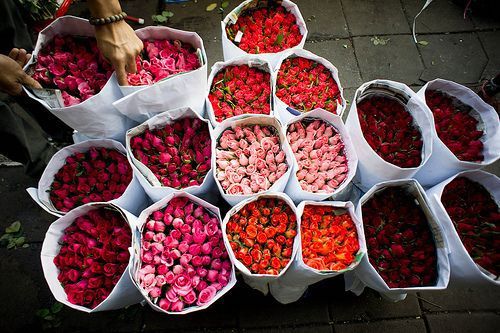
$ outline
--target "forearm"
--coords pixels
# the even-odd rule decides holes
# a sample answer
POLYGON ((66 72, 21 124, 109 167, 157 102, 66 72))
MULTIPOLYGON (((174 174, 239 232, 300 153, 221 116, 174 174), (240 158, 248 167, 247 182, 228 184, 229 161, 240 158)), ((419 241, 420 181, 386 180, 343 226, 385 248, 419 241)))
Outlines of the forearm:
POLYGON ((87 0, 88 6, 92 16, 95 17, 107 17, 118 14, 122 12, 121 6, 118 0, 87 0))

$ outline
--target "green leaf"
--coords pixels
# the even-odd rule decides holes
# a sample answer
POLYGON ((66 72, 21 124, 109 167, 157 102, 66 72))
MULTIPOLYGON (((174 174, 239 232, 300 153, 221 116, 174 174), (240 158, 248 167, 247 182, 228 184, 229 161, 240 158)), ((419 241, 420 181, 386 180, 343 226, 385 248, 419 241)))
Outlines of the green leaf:
POLYGON ((45 308, 41 308, 43 309, 40 309, 36 311, 36 315, 41 318, 44 318, 50 314, 50 313, 49 309, 45 308))
POLYGON ((281 32, 279 35, 278 33, 275 44, 277 45, 281 45, 282 42, 284 38, 284 36, 281 32))
POLYGON ((23 243, 22 248, 28 248, 29 246, 29 244, 24 244, 23 243))
POLYGON ((425 46, 426 46, 430 43, 428 41, 422 40, 417 42, 419 43, 418 44, 425 46))
POLYGON ((11 249, 15 247, 17 245, 13 242, 11 242, 7 245, 7 249, 11 249))
POLYGON ((25 241, 25 237, 19 237, 14 240, 14 241, 16 245, 17 246, 21 246, 23 245, 25 241))
POLYGON ((161 15, 153 15, 152 17, 154 22, 162 23, 167 21, 167 18, 161 15))
POLYGON ((206 11, 209 12, 213 11, 217 6, 217 3, 213 3, 209 4, 206 8, 206 11))
POLYGON ((20 221, 15 221, 8 227, 5 230, 6 233, 16 233, 20 230, 21 226, 21 225, 20 221))
POLYGON ((54 320, 54 316, 50 315, 48 315, 44 317, 45 320, 50 321, 54 320))
POLYGON ((9 234, 5 234, 0 237, 0 241, 8 240, 9 240, 9 242, 12 237, 13 236, 9 234))
POLYGON ((164 17, 169 18, 173 17, 174 15, 174 13, 170 11, 163 11, 161 15, 164 17))
POLYGON ((225 9, 226 8, 229 6, 229 1, 223 1, 221 5, 221 8, 225 9))
POLYGON ((63 306, 63 304, 58 302, 56 303, 54 303, 51 308, 51 312, 55 314, 56 313, 60 312, 62 310, 63 306))

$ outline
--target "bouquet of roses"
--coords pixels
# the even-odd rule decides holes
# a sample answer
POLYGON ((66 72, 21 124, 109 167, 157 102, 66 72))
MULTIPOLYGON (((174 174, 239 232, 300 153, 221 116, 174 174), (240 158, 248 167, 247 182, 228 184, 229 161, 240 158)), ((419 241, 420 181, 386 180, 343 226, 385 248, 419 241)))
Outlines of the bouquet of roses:
POLYGON ((183 314, 207 308, 236 284, 235 273, 222 238, 222 232, 220 228, 220 216, 217 208, 191 195, 179 192, 170 195, 146 209, 139 218, 141 238, 134 241, 138 246, 134 260, 135 268, 133 277, 137 286, 148 302, 155 310, 173 314, 183 314))
POLYGON ((210 86, 207 105, 209 117, 214 127, 226 119, 244 114, 271 114, 271 93, 272 83, 271 74, 272 70, 270 66, 267 62, 257 58, 247 57, 244 57, 225 62, 219 62, 214 65, 208 81, 210 86))
POLYGON ((133 285, 128 273, 130 257, 129 249, 132 243, 131 226, 136 218, 126 211, 112 204, 92 203, 77 208, 55 222, 50 226, 43 244, 41 257, 43 270, 50 288, 56 299, 60 302, 81 311, 91 312, 118 309, 125 306, 134 304, 140 301, 141 297, 133 285))
POLYGON ((429 158, 432 151, 432 126, 430 118, 430 111, 412 90, 404 84, 386 80, 375 80, 364 84, 357 90, 348 117, 346 125, 356 149, 359 159, 357 181, 364 191, 379 182, 388 180, 410 178, 417 173, 429 158))
POLYGON ((274 90, 275 96, 275 107, 281 119, 286 122, 298 115, 320 108, 324 110, 338 115, 342 115, 346 104, 343 98, 342 90, 338 75, 338 70, 328 61, 306 50, 294 50, 286 52, 282 60, 277 64, 278 71, 274 90))
POLYGON ((132 129, 127 132, 127 149, 140 181, 145 186, 146 192, 149 196, 158 200, 170 192, 176 190, 185 190, 200 193, 201 189, 207 182, 211 168, 211 141, 209 124, 188 107, 165 112, 132 129))
POLYGON ((223 230, 226 246, 231 248, 230 256, 235 265, 244 275, 246 282, 253 287, 267 294, 269 281, 274 280, 284 274, 291 263, 297 248, 295 237, 297 233, 297 222, 294 205, 286 195, 277 193, 260 195, 242 202, 228 212, 223 223, 223 230))
POLYGON ((305 199, 314 200, 323 200, 333 195, 338 196, 348 185, 354 176, 357 165, 357 157, 348 134, 340 117, 320 109, 303 115, 291 121, 287 127, 287 138, 296 161, 295 171, 285 190, 296 203, 305 199))
POLYGON ((277 191, 284 190, 291 170, 291 154, 280 124, 274 117, 264 116, 252 116, 247 118, 231 121, 225 121, 216 130, 214 134, 215 139, 213 143, 216 155, 212 167, 215 171, 214 175, 220 191, 225 200, 232 205, 254 194, 272 190, 277 191))
POLYGON ((54 155, 41 176, 38 189, 28 189, 29 193, 40 206, 56 216, 60 216, 72 209, 84 204, 92 202, 106 202, 110 201, 134 213, 140 212, 146 203, 144 193, 137 181, 133 179, 132 168, 126 156, 126 149, 119 143, 112 140, 89 140, 66 147, 54 155))
POLYGON ((446 180, 432 188, 427 192, 431 202, 431 207, 445 230, 450 250, 450 258, 452 278, 456 284, 468 285, 472 284, 491 284, 500 285, 499 277, 500 273, 500 263, 497 250, 498 246, 497 232, 500 219, 500 213, 498 204, 500 197, 500 180, 497 176, 478 170, 462 172, 446 180))
POLYGON ((230 13, 226 17, 222 23, 222 36, 224 59, 227 60, 246 54, 258 54, 273 64, 277 58, 276 56, 281 52, 291 48, 303 48, 307 34, 305 22, 298 8, 293 2, 286 0, 282 1, 252 0, 247 0, 242 3, 230 13))
POLYGON ((403 299, 408 291, 443 289, 447 286, 449 278, 449 263, 447 253, 443 239, 443 233, 428 205, 428 201, 422 188, 415 180, 397 180, 374 185, 360 200, 358 208, 358 216, 362 216, 364 231, 367 247, 367 256, 355 272, 358 283, 354 283, 350 289, 357 294, 361 293, 365 285, 394 300, 403 299))
POLYGON ((433 151, 429 160, 414 177, 425 186, 433 186, 458 172, 473 169, 478 169, 491 164, 500 158, 500 126, 498 115, 494 109, 468 88, 457 83, 440 79, 436 79, 428 83, 418 91, 418 95, 425 100, 432 113, 434 121, 432 125, 433 145, 433 151))

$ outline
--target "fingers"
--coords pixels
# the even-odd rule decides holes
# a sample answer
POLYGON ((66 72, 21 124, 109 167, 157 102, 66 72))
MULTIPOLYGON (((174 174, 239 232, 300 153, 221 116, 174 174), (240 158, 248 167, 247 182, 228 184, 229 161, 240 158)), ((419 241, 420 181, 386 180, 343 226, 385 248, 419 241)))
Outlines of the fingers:
POLYGON ((18 56, 20 50, 17 48, 13 48, 9 53, 8 55, 11 59, 16 60, 18 56))
POLYGON ((39 82, 38 82, 35 80, 30 76, 24 73, 23 74, 20 79, 20 83, 21 83, 29 87, 36 89, 42 89, 42 87, 39 82))
POLYGON ((118 84, 122 86, 127 86, 128 84, 127 76, 127 72, 125 68, 125 62, 121 61, 120 61, 112 63, 112 64, 116 72, 118 84))
POLYGON ((128 62, 126 68, 128 73, 136 73, 137 71, 137 66, 135 57, 130 56, 128 59, 128 62))
POLYGON ((15 61, 20 65, 18 66, 24 67, 24 66, 28 61, 31 56, 32 55, 28 54, 26 50, 24 49, 13 48, 9 53, 9 57, 15 61))

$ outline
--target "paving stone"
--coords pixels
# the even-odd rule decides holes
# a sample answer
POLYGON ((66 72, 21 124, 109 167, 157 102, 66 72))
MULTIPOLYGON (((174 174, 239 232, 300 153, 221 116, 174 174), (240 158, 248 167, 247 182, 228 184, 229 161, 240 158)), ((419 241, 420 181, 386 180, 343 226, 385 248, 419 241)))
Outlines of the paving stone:
POLYGON ((484 68, 487 62, 487 58, 475 33, 466 33, 462 34, 434 35, 425 36, 429 44, 425 46, 418 44, 426 69, 420 77, 423 81, 429 81, 437 78, 441 78, 454 81, 461 83, 471 83, 479 81, 484 68))
POLYGON ((484 171, 486 171, 494 174, 498 176, 500 175, 500 161, 497 161, 491 165, 484 168, 484 171))
POLYGON ((335 37, 348 37, 349 35, 345 18, 343 14, 342 6, 340 0, 296 0, 295 2, 298 6, 306 23, 309 32, 308 39, 319 39, 335 37))
POLYGON ((321 325, 319 326, 305 326, 297 327, 275 328, 270 328, 248 329, 242 329, 241 332, 255 333, 259 332, 260 333, 285 333, 289 332, 294 333, 333 333, 333 328, 329 325, 321 325))
MULTIPOLYGON (((450 32, 469 31, 475 30, 470 17, 464 19, 463 14, 463 8, 458 5, 451 0, 434 0, 422 13, 417 19, 416 28, 417 34, 428 33, 450 32)), ((412 25, 415 16, 421 9, 424 3, 425 2, 410 0, 402 0, 404 11, 410 25, 412 25)), ((419 40, 427 38, 424 36, 419 36, 419 40)))
MULTIPOLYGON (((500 2, 496 0, 488 0, 484 1, 477 1, 473 2, 472 11, 468 14, 472 19, 476 28, 477 29, 491 29, 500 28, 500 2), (480 8, 481 4, 484 4, 484 8, 480 8)), ((461 1, 465 3, 465 0, 461 1)))
POLYGON ((330 61, 339 71, 339 78, 343 88, 351 87, 357 87, 362 84, 360 73, 354 52, 353 46, 350 40, 346 39, 339 39, 341 40, 336 40, 317 42, 307 42, 304 48, 330 61))
POLYGON ((345 16, 352 36, 403 33, 410 33, 410 29, 399 0, 388 0, 381 2, 377 0, 343 0, 342 2, 345 16))
POLYGON ((500 72, 500 42, 499 44, 500 36, 500 31, 494 31, 492 32, 479 32, 478 34, 483 46, 487 56, 488 62, 485 69, 482 74, 481 79, 489 79, 493 77, 500 72))
POLYGON ((384 333, 399 333, 403 332, 408 333, 426 333, 425 322, 421 319, 398 319, 400 320, 385 321, 381 321, 366 323, 335 324, 334 329, 336 333, 353 333, 357 332, 384 333))
POLYGON ((430 333, 446 333, 450 332, 473 333, 479 332, 484 333, 497 333, 500 326, 500 315, 493 313, 449 313, 447 314, 431 314, 425 315, 430 329, 430 333))
POLYGON ((499 308, 500 290, 494 286, 481 288, 477 287, 462 288, 454 287, 450 285, 446 291, 430 291, 418 293, 422 300, 422 309, 425 311, 439 311, 482 310, 494 310, 499 308))
POLYGON ((381 37, 388 40, 385 45, 375 45, 370 37, 359 37, 353 38, 355 51, 361 72, 361 77, 364 82, 376 79, 388 79, 405 83, 410 85, 419 83, 419 78, 424 68, 417 49, 410 35, 394 35, 381 37))

